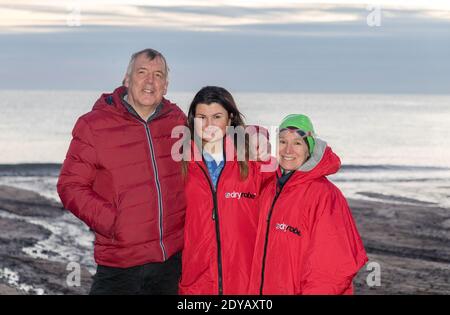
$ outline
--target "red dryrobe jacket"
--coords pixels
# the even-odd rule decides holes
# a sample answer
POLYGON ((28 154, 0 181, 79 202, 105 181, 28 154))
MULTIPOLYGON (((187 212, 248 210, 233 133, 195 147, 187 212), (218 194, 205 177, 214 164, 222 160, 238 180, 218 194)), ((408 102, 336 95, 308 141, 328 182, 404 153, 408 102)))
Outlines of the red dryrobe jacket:
MULTIPOLYGON (((193 160, 188 163, 188 172, 185 189, 187 202, 183 253, 182 258, 182 275, 179 286, 179 293, 193 295, 243 294, 247 292, 258 221, 258 200, 262 183, 267 175, 260 172, 260 163, 250 161, 248 178, 240 181, 239 165, 235 158, 230 160, 225 157, 224 167, 217 182, 217 190, 212 184, 207 167, 202 160, 198 161, 193 160)), ((225 147, 233 146, 226 137, 225 147)), ((196 146, 192 146, 193 150, 197 150, 196 146)))
POLYGON ((277 184, 277 179, 281 174, 280 170, 262 192, 260 200, 260 216, 249 290, 249 294, 352 294, 352 279, 358 271, 367 261, 366 254, 346 200, 337 187, 324 176, 336 173, 340 167, 340 160, 325 143, 320 141, 316 144, 317 152, 310 162, 310 171, 295 171, 280 190, 277 184))

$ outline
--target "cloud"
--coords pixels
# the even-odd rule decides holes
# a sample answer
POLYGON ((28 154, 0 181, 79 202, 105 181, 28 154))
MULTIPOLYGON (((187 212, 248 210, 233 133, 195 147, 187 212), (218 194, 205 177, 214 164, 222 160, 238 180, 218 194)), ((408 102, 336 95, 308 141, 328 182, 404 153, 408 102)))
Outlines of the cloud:
POLYGON ((5 19, 0 16, 0 61, 0 84, 1 88, 38 89, 108 89, 121 82, 130 54, 145 47, 154 47, 166 55, 173 70, 171 77, 171 87, 175 90, 196 90, 206 84, 222 85, 241 91, 279 91, 405 93, 450 93, 450 64, 447 59, 450 54, 450 20, 445 18, 445 11, 382 9, 382 27, 369 27, 366 22, 368 11, 366 5, 305 4, 283 1, 278 5, 270 1, 218 1, 188 1, 176 6, 173 1, 146 1, 147 5, 133 1, 126 5, 119 1, 99 7, 99 1, 81 2, 81 27, 68 27, 67 2, 41 1, 39 6, 18 0, 17 4, 1 5, 5 19))
MULTIPOLYGON (((267 25, 275 26, 280 24, 285 25, 321 24, 338 23, 364 23, 369 12, 366 4, 356 2, 349 5, 338 4, 337 1, 327 1, 321 4, 314 4, 307 1, 303 3, 296 1, 216 1, 212 4, 204 1, 150 1, 128 1, 103 1, 97 0, 92 2, 80 1, 44 1, 39 4, 33 4, 29 1, 20 1, 12 3, 6 0, 0 9, 0 27, 3 33, 8 32, 26 32, 63 31, 69 26, 87 26, 142 27, 172 30, 199 31, 236 31, 240 27, 267 25)), ((393 18, 406 15, 413 15, 420 18, 445 19, 450 20, 450 11, 417 10, 406 10, 387 6, 382 8, 382 12, 387 16, 393 18)))

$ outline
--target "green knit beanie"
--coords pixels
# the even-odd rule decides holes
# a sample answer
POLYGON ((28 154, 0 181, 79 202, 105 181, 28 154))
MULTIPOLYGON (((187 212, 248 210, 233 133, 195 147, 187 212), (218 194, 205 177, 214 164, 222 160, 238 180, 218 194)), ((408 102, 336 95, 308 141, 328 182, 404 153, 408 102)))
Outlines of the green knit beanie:
POLYGON ((311 120, 306 115, 298 114, 292 114, 285 117, 282 121, 279 127, 280 133, 284 129, 289 128, 293 128, 298 129, 304 133, 299 132, 300 135, 307 135, 306 139, 309 146, 309 151, 311 155, 314 150, 315 143, 314 136, 314 129, 311 120))

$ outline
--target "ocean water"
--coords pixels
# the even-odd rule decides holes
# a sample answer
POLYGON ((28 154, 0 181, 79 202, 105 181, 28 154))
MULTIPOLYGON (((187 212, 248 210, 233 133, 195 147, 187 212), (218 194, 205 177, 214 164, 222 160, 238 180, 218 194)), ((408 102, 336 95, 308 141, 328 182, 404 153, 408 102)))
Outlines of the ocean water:
MULTIPOLYGON (((311 117, 318 135, 329 143, 341 157, 344 165, 360 165, 437 166, 450 167, 450 96, 426 95, 380 95, 286 94, 236 93, 235 98, 248 123, 269 126, 277 126, 285 115, 292 113, 304 113, 311 117)), ((0 91, 0 164, 35 163, 62 163, 71 138, 70 134, 77 117, 89 111, 101 92, 73 91, 0 91)), ((187 110, 194 93, 171 93, 167 97, 178 104, 182 109, 187 110)))
MULTIPOLYGON (((339 173, 330 177, 347 197, 372 200, 440 206, 450 209, 450 95, 419 95, 287 94, 235 93, 235 99, 247 122, 268 127, 277 126, 285 114, 302 113, 311 116, 317 135, 327 142, 340 157, 343 165, 339 173)), ((4 184, 35 191, 47 197, 58 200, 55 186, 59 169, 69 145, 72 129, 77 117, 89 111, 101 92, 83 91, 0 91, 0 185, 4 184)), ((31 248, 23 248, 30 256, 60 261, 77 261, 88 267, 92 273, 96 268, 92 257, 93 237, 85 226, 69 213, 56 222, 45 222, 37 218, 20 218, 31 223, 43 226, 52 231, 52 237, 31 248)), ((187 110, 194 93, 169 93, 168 98, 177 103, 182 109, 187 110)), ((0 206, 0 216, 9 216, 2 211, 0 206)))
MULTIPOLYGON (((387 195, 394 195, 450 207, 450 100, 450 95, 367 95, 345 94, 289 94, 235 93, 235 98, 241 112, 245 115, 247 123, 262 125, 269 128, 276 127, 284 116, 291 113, 304 113, 311 117, 318 136, 327 142, 340 157, 343 165, 342 170, 331 178, 344 192, 348 197, 370 198, 359 192, 371 192, 387 195)), ((89 111, 101 92, 83 91, 0 91, 0 183, 7 183, 36 190, 42 194, 57 199, 54 183, 57 172, 49 172, 42 163, 62 163, 70 142, 72 128, 79 116, 89 111), (25 167, 16 167, 12 173, 1 173, 1 169, 23 163, 36 163, 30 177, 25 167)), ((168 97, 186 111, 194 93, 169 93, 168 97)))

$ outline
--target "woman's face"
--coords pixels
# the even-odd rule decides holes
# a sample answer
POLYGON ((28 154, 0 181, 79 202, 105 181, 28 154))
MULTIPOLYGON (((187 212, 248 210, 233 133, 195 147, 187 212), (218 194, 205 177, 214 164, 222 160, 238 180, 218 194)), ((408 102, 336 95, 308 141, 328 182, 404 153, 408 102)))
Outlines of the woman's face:
POLYGON ((212 143, 222 139, 226 133, 226 127, 231 124, 231 120, 227 112, 223 106, 215 102, 210 104, 205 104, 201 103, 196 106, 194 126, 196 134, 201 138, 203 142, 208 142, 212 143))
POLYGON ((298 169, 301 165, 303 165, 309 156, 309 150, 305 139, 299 135, 296 131, 292 130, 285 130, 280 133, 279 137, 278 154, 278 160, 281 167, 286 170, 289 171, 298 169))

